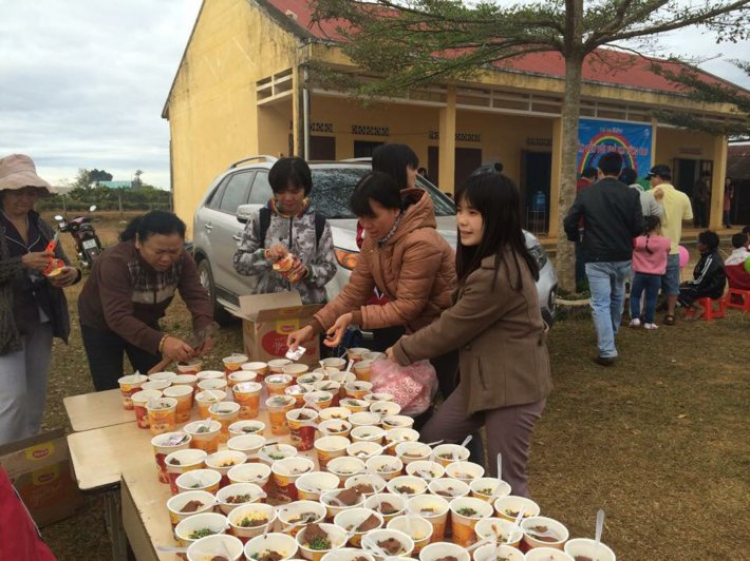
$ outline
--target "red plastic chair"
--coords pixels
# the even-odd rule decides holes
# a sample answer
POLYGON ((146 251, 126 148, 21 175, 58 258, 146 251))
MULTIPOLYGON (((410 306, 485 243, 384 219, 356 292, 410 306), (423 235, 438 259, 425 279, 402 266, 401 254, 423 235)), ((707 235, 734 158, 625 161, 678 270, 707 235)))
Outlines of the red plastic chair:
POLYGON ((732 288, 729 288, 724 298, 724 304, 725 308, 732 308, 741 310, 745 313, 750 313, 750 290, 744 290, 732 288))
MULTIPOLYGON (((713 300, 707 297, 697 299, 695 302, 704 308, 704 312, 700 319, 707 321, 712 321, 715 319, 724 319, 726 312, 726 302, 725 298, 713 300), (713 307, 718 303, 718 308, 713 307)), ((685 318, 692 318, 695 312, 693 308, 688 308, 685 312, 685 318)))

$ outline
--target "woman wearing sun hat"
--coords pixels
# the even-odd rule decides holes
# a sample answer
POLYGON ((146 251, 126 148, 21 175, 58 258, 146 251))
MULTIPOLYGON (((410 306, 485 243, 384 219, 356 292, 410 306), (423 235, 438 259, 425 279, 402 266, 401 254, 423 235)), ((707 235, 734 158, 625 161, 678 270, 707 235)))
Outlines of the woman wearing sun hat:
POLYGON ((67 303, 62 289, 80 280, 80 271, 70 266, 67 258, 58 243, 53 253, 45 251, 55 232, 33 209, 37 199, 52 195, 51 185, 37 175, 33 160, 26 155, 14 154, 0 159, 0 445, 34 435, 39 432, 46 397, 47 373, 51 357, 53 336, 67 341, 70 325, 67 303), (66 265, 48 277, 57 263, 55 259, 60 259, 66 265))

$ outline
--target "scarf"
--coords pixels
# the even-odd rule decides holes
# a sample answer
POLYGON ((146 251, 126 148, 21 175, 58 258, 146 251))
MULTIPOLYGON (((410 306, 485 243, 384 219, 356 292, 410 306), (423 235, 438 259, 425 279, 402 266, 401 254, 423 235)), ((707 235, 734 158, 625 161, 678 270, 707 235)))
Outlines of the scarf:
POLYGON ((287 219, 296 218, 300 218, 306 213, 309 208, 310 204, 310 200, 306 197, 303 202, 302 207, 299 212, 293 215, 288 213, 285 213, 282 209, 278 204, 275 198, 271 198, 269 202, 269 207, 272 212, 278 215, 283 218, 287 219))
POLYGON ((382 247, 394 236, 399 225, 405 213, 401 212, 396 218, 393 226, 387 235, 381 239, 377 240, 378 247, 382 247))

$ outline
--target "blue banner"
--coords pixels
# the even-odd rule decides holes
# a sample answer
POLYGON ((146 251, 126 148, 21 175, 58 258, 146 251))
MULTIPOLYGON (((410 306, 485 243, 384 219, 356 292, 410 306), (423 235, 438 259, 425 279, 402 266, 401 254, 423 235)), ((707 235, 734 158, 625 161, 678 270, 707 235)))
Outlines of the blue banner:
POLYGON ((587 167, 596 168, 601 155, 607 152, 615 151, 621 154, 624 160, 624 167, 629 167, 635 169, 640 183, 649 184, 643 179, 652 166, 652 149, 653 127, 649 124, 609 121, 596 119, 580 118, 579 126, 578 175, 587 167))

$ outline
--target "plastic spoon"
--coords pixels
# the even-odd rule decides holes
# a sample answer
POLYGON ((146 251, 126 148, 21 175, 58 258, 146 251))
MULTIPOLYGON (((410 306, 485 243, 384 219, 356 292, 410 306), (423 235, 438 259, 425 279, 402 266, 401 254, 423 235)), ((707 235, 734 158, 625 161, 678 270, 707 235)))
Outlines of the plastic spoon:
POLYGON ((593 546, 592 557, 593 560, 596 561, 597 557, 597 554, 601 540, 605 518, 605 514, 604 510, 600 508, 597 513, 596 521, 595 536, 595 541, 593 546))
MULTIPOLYGON (((465 448, 468 444, 473 438, 473 435, 469 434, 465 439, 460 446, 465 448)), ((454 450, 453 455, 453 460, 457 462, 459 458, 457 456, 457 451, 454 450)))

